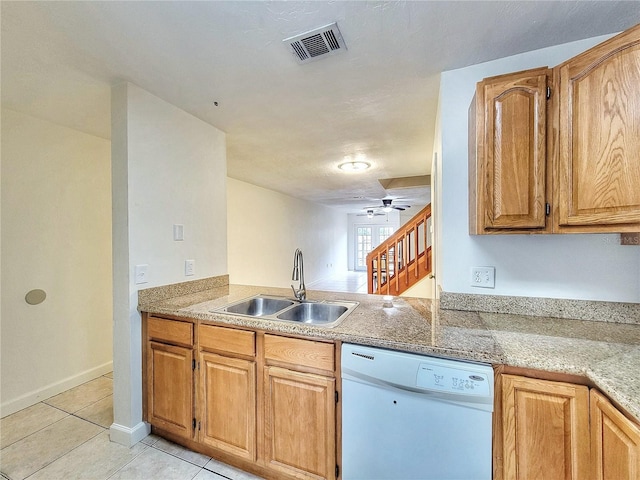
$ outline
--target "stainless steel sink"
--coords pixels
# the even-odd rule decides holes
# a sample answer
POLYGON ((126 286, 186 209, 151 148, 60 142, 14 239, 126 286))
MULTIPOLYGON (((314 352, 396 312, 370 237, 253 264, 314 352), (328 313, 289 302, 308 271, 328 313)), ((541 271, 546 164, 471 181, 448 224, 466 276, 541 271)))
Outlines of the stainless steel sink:
POLYGON ((226 312, 251 316, 264 316, 274 314, 294 304, 294 302, 289 300, 276 298, 264 297, 254 297, 225 307, 226 312))
POLYGON ((339 324, 358 306, 360 302, 346 301, 300 301, 283 297, 264 295, 256 295, 211 311, 215 313, 234 315, 280 321, 309 324, 331 328, 339 324))
POLYGON ((337 321, 336 320, 349 309, 346 306, 338 304, 322 303, 301 303, 291 308, 286 310, 277 316, 278 319, 305 323, 318 324, 324 324, 337 321))

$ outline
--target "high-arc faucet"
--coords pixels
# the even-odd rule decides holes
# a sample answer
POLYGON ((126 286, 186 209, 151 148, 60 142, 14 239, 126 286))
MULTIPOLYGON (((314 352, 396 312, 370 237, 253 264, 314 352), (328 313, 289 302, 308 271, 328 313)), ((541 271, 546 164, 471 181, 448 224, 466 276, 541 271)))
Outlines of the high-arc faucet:
POLYGON ((304 280, 304 276, 303 253, 299 248, 295 250, 294 257, 292 277, 292 281, 299 281, 299 285, 298 289, 291 285, 294 295, 297 300, 302 301, 306 300, 306 290, 304 280))

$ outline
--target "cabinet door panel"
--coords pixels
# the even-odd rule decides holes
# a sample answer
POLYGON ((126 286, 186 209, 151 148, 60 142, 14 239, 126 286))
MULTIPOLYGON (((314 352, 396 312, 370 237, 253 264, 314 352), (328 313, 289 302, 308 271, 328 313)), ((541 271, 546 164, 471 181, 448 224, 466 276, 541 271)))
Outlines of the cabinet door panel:
POLYGON ((148 398, 148 420, 151 424, 185 437, 191 437, 193 430, 193 372, 192 367, 193 351, 187 348, 167 345, 154 342, 150 342, 148 351, 147 372, 149 385, 148 398))
POLYGON ((255 362, 206 353, 201 353, 203 416, 201 430, 201 438, 203 443, 250 460, 256 460, 256 377, 255 362))
POLYGON ((625 417, 599 392, 592 390, 590 401, 591 430, 592 466, 593 473, 591 477, 595 480, 632 480, 640 478, 640 428, 625 417))
POLYGON ((471 199, 470 228, 472 233, 503 233, 544 230, 546 226, 547 124, 547 80, 551 72, 547 67, 485 79, 477 85, 476 96, 475 119, 470 119, 476 129, 475 148, 470 151, 470 193, 476 197, 471 199))
POLYGON ((485 212, 487 225, 494 228, 507 227, 544 227, 545 221, 546 127, 546 74, 487 86, 485 91, 487 124, 486 138, 487 148, 487 190, 489 205, 485 212))
POLYGON ((503 440, 504 478, 509 479, 567 479, 580 480, 588 477, 589 459, 588 433, 589 429, 588 406, 588 387, 557 382, 553 382, 508 375, 503 375, 503 440))
POLYGON ((558 67, 560 82, 560 145, 559 168, 559 226, 613 226, 611 231, 623 231, 623 225, 640 227, 640 102, 640 27, 634 29, 590 50, 558 67))
POLYGON ((277 367, 265 367, 264 373, 265 385, 265 432, 267 461, 270 467, 276 470, 304 478, 313 478, 322 479, 335 478, 336 453, 335 438, 335 379, 311 374, 295 372, 277 367))

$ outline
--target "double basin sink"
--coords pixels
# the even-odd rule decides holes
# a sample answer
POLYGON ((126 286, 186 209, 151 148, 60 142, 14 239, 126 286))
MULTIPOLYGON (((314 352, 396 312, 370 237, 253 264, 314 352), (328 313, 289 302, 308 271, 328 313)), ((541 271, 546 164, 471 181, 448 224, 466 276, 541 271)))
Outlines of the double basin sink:
POLYGON ((301 301, 283 297, 264 295, 256 295, 211 311, 218 313, 273 320, 284 321, 329 327, 335 327, 358 306, 360 302, 344 301, 301 301))

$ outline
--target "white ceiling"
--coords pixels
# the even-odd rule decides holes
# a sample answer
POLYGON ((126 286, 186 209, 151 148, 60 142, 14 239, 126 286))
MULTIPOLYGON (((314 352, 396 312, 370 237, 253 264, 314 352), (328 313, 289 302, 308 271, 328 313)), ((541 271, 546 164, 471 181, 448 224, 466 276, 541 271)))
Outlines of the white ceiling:
POLYGON ((640 9, 637 1, 511 1, 493 2, 415 1, 384 2, 344 1, 267 2, 239 1, 141 1, 1 2, 2 106, 105 138, 110 138, 110 86, 122 81, 130 81, 227 133, 228 176, 321 204, 349 208, 363 207, 385 196, 401 196, 410 203, 421 204, 419 190, 384 191, 376 179, 426 175, 430 168, 440 72, 569 41, 620 31, 640 22, 640 9), (347 45, 347 52, 300 66, 281 40, 336 21, 347 45), (346 158, 364 155, 373 166, 367 173, 343 174, 335 168, 346 158))

